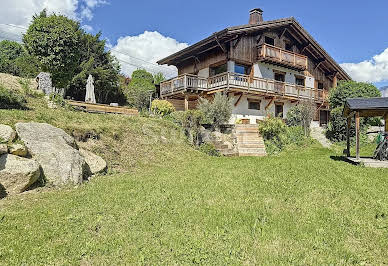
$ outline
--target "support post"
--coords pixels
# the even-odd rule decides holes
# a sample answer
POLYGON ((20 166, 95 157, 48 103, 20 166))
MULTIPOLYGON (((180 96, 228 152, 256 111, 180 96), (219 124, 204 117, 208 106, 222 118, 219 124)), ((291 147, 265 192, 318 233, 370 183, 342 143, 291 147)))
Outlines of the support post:
POLYGON ((185 95, 184 103, 185 111, 188 111, 189 109, 189 104, 188 97, 189 96, 185 95))
POLYGON ((336 88, 338 84, 338 80, 337 75, 339 74, 335 73, 333 77, 333 85, 332 83, 333 88, 336 88))
POLYGON ((385 114, 384 118, 385 120, 385 132, 388 133, 388 114, 385 114))
POLYGON ((355 116, 356 126, 356 158, 357 160, 360 159, 360 119, 359 112, 356 112, 355 116))
POLYGON ((347 133, 346 131, 347 139, 347 157, 350 157, 350 135, 351 121, 351 117, 348 117, 347 120, 347 133))

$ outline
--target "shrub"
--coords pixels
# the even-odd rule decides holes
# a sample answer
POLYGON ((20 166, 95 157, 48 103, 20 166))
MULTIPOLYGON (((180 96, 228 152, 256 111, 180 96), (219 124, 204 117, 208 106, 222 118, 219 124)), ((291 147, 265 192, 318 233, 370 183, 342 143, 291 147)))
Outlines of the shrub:
POLYGON ((15 90, 9 90, 4 87, 0 84, 0 109, 24 109, 26 108, 26 104, 27 102, 24 96, 17 91, 15 90))
POLYGON ((276 117, 269 117, 265 119, 259 124, 259 131, 262 136, 265 140, 271 140, 278 137, 286 132, 287 128, 286 124, 280 118, 276 117))
POLYGON ((163 117, 172 113, 175 112, 175 107, 169 102, 165 100, 153 100, 151 106, 151 111, 155 114, 159 115, 163 117))
POLYGON ((291 107, 287 113, 286 118, 286 122, 287 126, 300 126, 302 123, 302 116, 301 111, 298 105, 291 107))
POLYGON ((274 154, 278 153, 284 149, 289 145, 295 145, 300 146, 305 145, 310 138, 305 135, 305 129, 301 126, 295 126, 287 127, 283 121, 279 118, 275 117, 267 117, 259 126, 259 130, 264 139, 266 147, 267 154, 274 154))
POLYGON ((214 156, 218 157, 222 156, 220 154, 213 144, 207 143, 203 143, 205 144, 202 144, 199 148, 200 151, 210 156, 214 156))
POLYGON ((177 123, 182 126, 184 130, 186 135, 189 139, 192 144, 198 146, 200 142, 200 140, 199 136, 201 124, 204 118, 204 117, 203 113, 199 110, 187 110, 189 111, 184 111, 176 112, 172 113, 170 117, 177 123))
POLYGON ((227 95, 220 93, 216 93, 212 102, 206 99, 202 98, 199 101, 198 109, 204 114, 207 123, 210 123, 215 129, 219 129, 220 125, 224 124, 228 122, 232 114, 232 99, 228 99, 227 95))
POLYGON ((61 107, 65 107, 66 105, 66 103, 62 95, 57 93, 51 93, 49 97, 50 101, 51 101, 56 105, 61 107))

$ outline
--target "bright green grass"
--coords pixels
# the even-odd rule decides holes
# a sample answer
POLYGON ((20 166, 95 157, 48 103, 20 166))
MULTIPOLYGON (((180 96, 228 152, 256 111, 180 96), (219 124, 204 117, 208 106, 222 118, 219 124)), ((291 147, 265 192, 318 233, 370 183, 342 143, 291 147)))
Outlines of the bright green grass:
MULTIPOLYGON (((236 264, 308 264, 312 265, 329 264, 388 264, 388 170, 370 169, 351 165, 339 160, 340 148, 329 150, 318 146, 289 150, 278 156, 262 158, 218 158, 205 156, 189 147, 183 142, 171 143, 176 130, 170 123, 156 119, 134 118, 121 116, 93 115, 60 110, 47 110, 37 102, 32 103, 30 111, 0 111, 0 122, 12 125, 19 121, 31 121, 48 122, 63 128, 70 133, 75 130, 99 132, 101 139, 91 148, 107 159, 113 170, 109 175, 98 177, 80 187, 31 193, 0 200, 0 264, 9 265, 18 264, 86 265, 147 264, 211 264, 215 265, 236 264), (158 128, 159 135, 166 136, 167 140, 158 139, 151 144, 141 131, 145 124, 158 128)), ((367 148, 362 153, 369 153, 373 149, 367 148)))
POLYGON ((281 156, 264 158, 212 158, 204 156, 195 156, 192 161, 176 163, 170 162, 165 167, 157 166, 146 168, 131 174, 121 174, 101 177, 76 189, 49 192, 30 195, 3 201, 0 216, 0 263, 11 264, 77 264, 81 263, 102 264, 142 263, 147 264, 243 264, 352 264, 356 263, 379 264, 388 263, 388 170, 362 168, 331 159, 332 152, 324 148, 314 147, 303 151, 298 150, 285 152, 281 156))

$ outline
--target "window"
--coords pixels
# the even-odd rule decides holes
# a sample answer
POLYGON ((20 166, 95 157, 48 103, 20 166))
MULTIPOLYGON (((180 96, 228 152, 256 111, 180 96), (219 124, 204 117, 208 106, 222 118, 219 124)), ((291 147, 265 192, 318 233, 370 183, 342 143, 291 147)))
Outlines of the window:
POLYGON ((239 74, 248 75, 250 74, 251 68, 250 66, 245 65, 235 64, 235 67, 234 72, 239 74))
POLYGON ((277 73, 275 72, 274 78, 276 81, 285 82, 285 74, 281 73, 277 73))
POLYGON ((269 37, 265 37, 265 43, 273 46, 275 45, 275 41, 274 38, 269 37))
POLYGON ((227 72, 227 65, 226 63, 215 67, 211 67, 210 70, 210 76, 214 76, 219 74, 227 72))
POLYGON ((289 43, 285 43, 285 49, 292 52, 293 50, 293 45, 289 43))
POLYGON ((318 88, 319 90, 323 90, 324 88, 324 84, 322 82, 318 82, 318 88))
POLYGON ((260 110, 260 106, 261 102, 258 100, 252 100, 248 99, 248 109, 253 110, 260 110))
POLYGON ((296 79, 296 83, 295 81, 296 85, 302 86, 305 86, 305 78, 303 77, 298 77, 297 75, 296 79))

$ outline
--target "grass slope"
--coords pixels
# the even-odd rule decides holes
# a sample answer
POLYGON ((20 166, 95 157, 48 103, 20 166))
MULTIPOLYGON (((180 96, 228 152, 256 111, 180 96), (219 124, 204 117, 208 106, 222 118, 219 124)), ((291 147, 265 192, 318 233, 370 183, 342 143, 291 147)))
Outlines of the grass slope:
POLYGON ((109 175, 99 177, 75 189, 49 190, 42 193, 29 193, 0 201, 0 264, 216 264, 388 264, 388 170, 364 168, 350 165, 338 160, 335 152, 316 146, 305 149, 289 150, 278 156, 262 158, 218 158, 205 156, 195 151, 181 141, 173 142, 178 131, 170 123, 158 120, 135 117, 84 114, 63 110, 46 111, 39 99, 30 103, 31 111, 0 111, 0 122, 12 125, 18 121, 44 121, 63 128, 70 133, 75 130, 98 133, 101 139, 88 146, 107 159, 114 170, 109 175), (144 137, 144 124, 147 132, 153 131, 152 137, 144 137))

